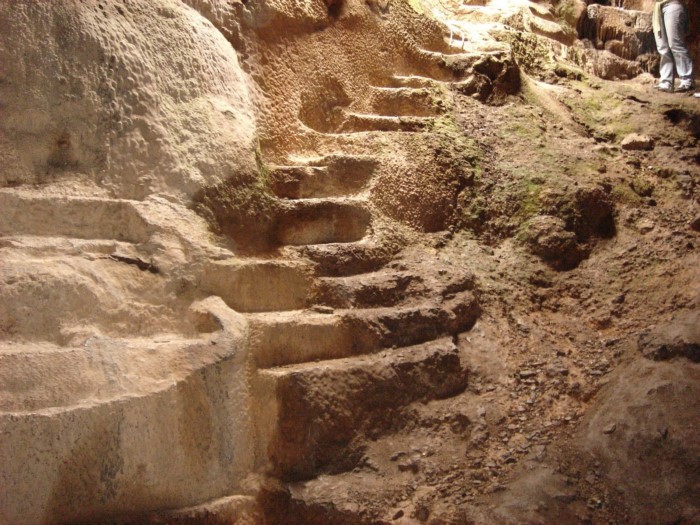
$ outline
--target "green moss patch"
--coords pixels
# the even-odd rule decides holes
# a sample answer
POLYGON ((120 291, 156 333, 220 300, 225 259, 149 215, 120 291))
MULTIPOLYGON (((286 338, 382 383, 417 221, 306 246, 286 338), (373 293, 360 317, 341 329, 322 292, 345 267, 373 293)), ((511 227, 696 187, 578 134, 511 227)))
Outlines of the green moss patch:
POLYGON ((272 248, 273 230, 277 214, 276 201, 270 192, 268 182, 269 172, 258 149, 256 153, 257 173, 239 173, 220 183, 201 190, 194 198, 192 207, 199 214, 205 218, 214 232, 231 240, 237 249, 242 252, 264 251, 272 248))

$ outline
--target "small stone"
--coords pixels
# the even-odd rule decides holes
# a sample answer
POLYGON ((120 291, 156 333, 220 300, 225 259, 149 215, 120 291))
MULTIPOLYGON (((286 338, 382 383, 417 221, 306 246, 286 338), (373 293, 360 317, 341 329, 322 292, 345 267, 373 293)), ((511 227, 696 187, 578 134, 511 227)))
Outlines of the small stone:
POLYGON ((402 510, 398 510, 394 515, 392 519, 395 520, 396 520, 404 516, 404 511, 402 510))
POLYGON ((607 435, 614 433, 616 429, 616 424, 614 423, 605 427, 602 432, 605 434, 609 434, 607 435))
POLYGON ((643 234, 649 233, 653 230, 655 226, 654 222, 649 219, 640 219, 636 224, 636 228, 643 234))
POLYGON ((588 500, 587 505, 589 509, 598 509, 602 508, 603 504, 602 500, 599 498, 593 497, 588 500))
POLYGON ((526 369, 518 372, 519 377, 524 379, 531 378, 537 376, 538 372, 536 370, 526 369))
POLYGON ((400 458, 404 456, 406 456, 406 452, 401 451, 395 453, 390 457, 390 461, 396 461, 400 458))
POLYGON ((316 312, 326 314, 331 314, 335 311, 332 307, 321 305, 313 305, 311 309, 316 312))
POLYGON ((626 297, 627 296, 623 293, 615 297, 612 301, 615 304, 621 304, 625 302, 626 297))
POLYGON ((430 515, 430 511, 427 507, 423 506, 421 506, 416 509, 415 514, 416 519, 417 519, 422 522, 426 521, 429 517, 430 515))
POLYGON ((629 183, 630 187, 635 193, 641 197, 650 197, 653 193, 655 188, 653 181, 645 177, 637 176, 629 183))
POLYGON ((418 462, 414 460, 410 460, 398 464, 398 468, 400 472, 405 472, 409 471, 415 474, 421 469, 418 462))
POLYGON ((622 140, 621 144, 622 150, 633 151, 639 151, 646 150, 646 151, 654 149, 654 140, 650 137, 645 135, 641 135, 635 133, 628 135, 622 140))

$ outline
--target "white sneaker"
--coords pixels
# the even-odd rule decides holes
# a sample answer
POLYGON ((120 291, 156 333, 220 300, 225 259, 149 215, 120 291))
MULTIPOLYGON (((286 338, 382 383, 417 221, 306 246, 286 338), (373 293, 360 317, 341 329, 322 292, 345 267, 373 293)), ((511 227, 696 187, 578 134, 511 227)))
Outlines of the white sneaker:
POLYGON ((696 98, 700 98, 700 92, 696 92, 693 96, 696 98))
POLYGON ((695 83, 691 81, 687 81, 685 82, 681 82, 676 90, 678 92, 687 92, 695 90, 695 83))
POLYGON ((665 81, 659 83, 656 87, 657 90, 664 92, 672 93, 674 91, 674 87, 672 83, 665 81))

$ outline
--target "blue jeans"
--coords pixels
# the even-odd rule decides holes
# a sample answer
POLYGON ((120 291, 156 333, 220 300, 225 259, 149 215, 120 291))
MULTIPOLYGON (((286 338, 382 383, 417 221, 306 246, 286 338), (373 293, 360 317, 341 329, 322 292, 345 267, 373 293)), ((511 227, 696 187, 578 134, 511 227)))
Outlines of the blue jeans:
POLYGON ((688 31, 689 19, 686 8, 679 2, 671 2, 663 7, 663 14, 661 28, 661 35, 655 34, 657 48, 660 55, 660 82, 669 82, 673 86, 674 78, 674 69, 683 84, 691 84, 694 79, 692 61, 686 43, 686 36, 688 31))

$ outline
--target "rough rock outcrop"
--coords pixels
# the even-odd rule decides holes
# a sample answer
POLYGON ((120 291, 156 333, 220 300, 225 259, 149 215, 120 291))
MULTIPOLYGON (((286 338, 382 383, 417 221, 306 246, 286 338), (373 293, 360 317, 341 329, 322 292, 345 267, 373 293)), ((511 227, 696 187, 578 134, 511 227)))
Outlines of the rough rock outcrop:
POLYGON ((652 72, 658 61, 652 28, 650 12, 633 11, 596 4, 588 6, 578 23, 578 31, 580 38, 587 39, 595 49, 603 52, 599 54, 589 54, 595 73, 605 79, 622 78, 632 78, 643 71, 652 72))
POLYGON ((0 95, 4 115, 0 125, 0 155, 13 168, 2 172, 2 185, 52 182, 69 174, 78 174, 123 198, 141 199, 153 192, 167 193, 183 200, 206 184, 255 171, 253 148, 255 124, 247 85, 235 52, 225 38, 195 11, 176 2, 160 1, 64 3, 11 2, 0 5, 0 95))

